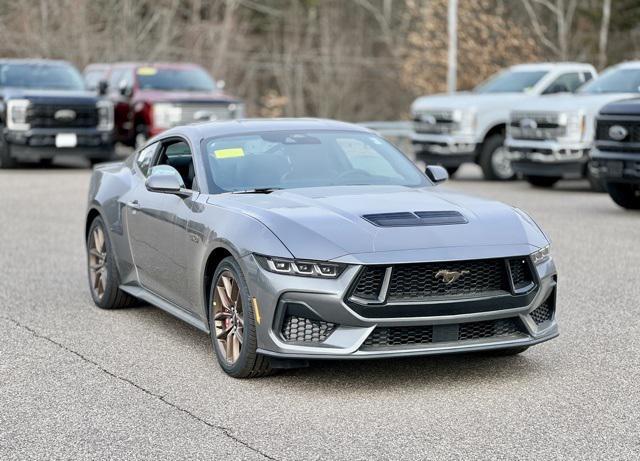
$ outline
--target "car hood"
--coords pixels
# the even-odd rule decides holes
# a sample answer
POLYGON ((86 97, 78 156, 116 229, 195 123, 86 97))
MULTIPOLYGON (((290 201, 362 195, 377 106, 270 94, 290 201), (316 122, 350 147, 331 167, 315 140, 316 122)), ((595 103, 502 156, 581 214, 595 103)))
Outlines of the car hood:
POLYGON ((566 95, 549 97, 548 95, 530 99, 515 106, 513 111, 567 112, 583 110, 586 114, 594 114, 598 112, 602 106, 610 102, 632 97, 637 97, 637 94, 629 93, 584 94, 578 93, 566 95))
POLYGON ((216 91, 212 92, 202 91, 172 91, 150 90, 140 90, 137 94, 137 99, 153 102, 172 102, 215 103, 227 103, 238 102, 237 99, 224 93, 216 91))
POLYGON ((444 94, 420 97, 414 101, 411 108, 413 112, 424 110, 438 110, 461 109, 467 109, 471 107, 478 109, 492 109, 498 106, 510 105, 515 102, 532 98, 532 95, 525 93, 502 93, 496 94, 463 92, 453 94, 444 94))
POLYGON ((270 194, 225 194, 209 197, 209 203, 238 210, 260 221, 272 231, 296 258, 331 260, 345 255, 426 250, 437 248, 455 248, 508 246, 522 252, 524 248, 536 249, 548 244, 546 237, 529 217, 502 203, 475 198, 433 187, 411 188, 396 186, 337 186, 276 191, 270 194), (468 220, 466 224, 405 227, 378 227, 361 217, 368 214, 401 212, 458 211, 468 220))
POLYGON ((94 92, 87 91, 67 90, 28 89, 18 88, 4 88, 1 94, 5 100, 14 99, 28 99, 35 102, 59 102, 76 104, 92 104, 96 102, 100 99, 94 92))

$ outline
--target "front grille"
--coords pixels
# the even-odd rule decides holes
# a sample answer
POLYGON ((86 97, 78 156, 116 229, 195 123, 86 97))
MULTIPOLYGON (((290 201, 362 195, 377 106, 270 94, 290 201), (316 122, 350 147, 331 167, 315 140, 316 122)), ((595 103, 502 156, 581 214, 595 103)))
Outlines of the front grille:
POLYGON ((211 104, 183 103, 179 105, 181 109, 181 123, 188 123, 211 120, 228 120, 234 118, 234 111, 230 110, 228 103, 220 104, 211 104))
POLYGON ((556 139, 566 134, 566 127, 559 124, 558 115, 554 113, 542 113, 514 112, 511 116, 511 120, 509 126, 509 135, 515 139, 538 140, 545 140, 556 139))
POLYGON ((457 125, 453 118, 453 113, 450 111, 430 111, 428 112, 421 112, 414 117, 413 123, 414 129, 417 133, 432 134, 447 134, 452 132, 457 125))
POLYGON ((435 297, 468 295, 476 295, 488 292, 503 291, 509 291, 504 260, 493 260, 464 261, 400 265, 394 266, 389 286, 388 301, 409 300, 435 297), (450 283, 446 283, 444 278, 446 274, 442 271, 456 271, 463 274, 459 279, 450 283))
POLYGON ((530 313, 531 317, 537 325, 539 325, 547 321, 552 319, 554 311, 551 299, 549 298, 540 306, 530 313))
POLYGON ((438 299, 450 297, 462 298, 489 295, 504 295, 512 292, 519 294, 532 288, 535 281, 527 257, 506 259, 498 259, 402 264, 391 266, 391 274, 385 300, 382 292, 385 273, 387 266, 365 266, 356 280, 351 295, 351 299, 357 298, 367 301, 394 302, 438 299), (509 265, 513 282, 512 288, 507 275, 507 261, 509 265), (451 272, 458 272, 460 276, 455 280, 450 279, 457 276, 451 272))
POLYGON ((458 332, 458 341, 468 340, 481 339, 496 337, 508 336, 524 332, 520 322, 515 319, 499 319, 501 320, 496 320, 476 322, 472 322, 460 324, 458 332))
POLYGON ((95 105, 79 104, 38 104, 36 103, 29 106, 27 110, 27 120, 31 127, 36 128, 87 128, 96 127, 98 123, 98 113, 95 105), (55 114, 59 111, 73 111, 75 117, 67 119, 57 119, 55 114))
POLYGON ((601 119, 597 121, 596 130, 596 141, 606 141, 624 143, 640 143, 640 121, 606 120, 601 119), (610 129, 614 126, 620 126, 626 130, 627 134, 623 139, 613 139, 610 135, 610 129))
POLYGON ((330 334, 334 331, 336 325, 333 323, 296 316, 287 316, 283 323, 281 332, 284 339, 291 342, 312 342, 319 343, 325 341, 330 334))
POLYGON ((387 328, 383 327, 376 328, 364 342, 364 347, 380 347, 421 344, 427 344, 432 342, 433 326, 413 326, 411 327, 391 327, 387 328))
POLYGON ((451 342, 484 339, 498 338, 517 335, 522 336, 528 333, 520 321, 516 318, 503 319, 456 324, 392 327, 376 327, 362 345, 361 350, 392 347, 400 348, 405 346, 428 345, 444 342, 451 342))

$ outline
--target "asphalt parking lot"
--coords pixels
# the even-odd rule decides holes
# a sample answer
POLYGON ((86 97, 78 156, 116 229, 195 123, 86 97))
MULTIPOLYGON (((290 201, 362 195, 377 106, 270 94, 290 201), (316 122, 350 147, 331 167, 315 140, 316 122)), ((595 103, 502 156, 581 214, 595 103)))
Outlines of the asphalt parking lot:
POLYGON ((100 311, 91 302, 86 280, 82 223, 90 170, 79 168, 30 169, 0 172, 0 459, 266 459, 289 460, 312 459, 638 459, 640 452, 640 215, 617 208, 605 194, 590 193, 585 182, 569 182, 552 191, 534 190, 522 182, 499 184, 480 181, 477 169, 470 167, 462 169, 460 178, 441 187, 504 201, 527 210, 551 236, 559 270, 558 315, 562 336, 513 358, 462 356, 385 361, 325 362, 265 379, 237 381, 224 375, 214 360, 208 336, 150 306, 116 311, 100 311))

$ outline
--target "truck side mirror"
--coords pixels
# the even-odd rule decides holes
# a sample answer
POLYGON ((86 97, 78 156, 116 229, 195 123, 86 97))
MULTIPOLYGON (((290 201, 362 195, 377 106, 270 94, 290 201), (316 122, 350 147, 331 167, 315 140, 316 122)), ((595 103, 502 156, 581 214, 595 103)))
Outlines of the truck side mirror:
POLYGON ((119 91, 122 96, 127 97, 131 96, 132 92, 132 88, 128 85, 127 81, 123 79, 119 83, 118 87, 119 91))
POLYGON ((444 167, 437 165, 429 165, 426 169, 426 174, 429 179, 435 184, 441 183, 445 181, 450 177, 447 171, 444 167))
POLYGON ((98 94, 102 96, 106 95, 108 88, 108 82, 105 80, 103 79, 98 82, 97 89, 98 94))
POLYGON ((217 79, 216 84, 217 89, 222 90, 225 88, 226 84, 227 83, 223 80, 218 80, 217 79))

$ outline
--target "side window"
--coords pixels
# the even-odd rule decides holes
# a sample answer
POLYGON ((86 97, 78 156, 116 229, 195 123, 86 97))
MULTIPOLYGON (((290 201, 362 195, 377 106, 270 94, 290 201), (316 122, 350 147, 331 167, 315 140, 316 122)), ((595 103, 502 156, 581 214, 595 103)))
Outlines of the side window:
POLYGON ((100 81, 103 77, 105 71, 99 70, 91 70, 84 73, 84 78, 87 89, 92 90, 96 90, 100 81))
POLYGON ((591 72, 587 72, 583 73, 583 82, 585 83, 593 79, 594 78, 594 74, 591 72))
POLYGON ((191 150, 186 141, 178 141, 172 140, 163 144, 161 152, 155 165, 167 165, 172 167, 180 174, 186 189, 193 189, 195 184, 195 172, 191 150))
POLYGON ((118 87, 119 83, 123 76, 124 70, 122 69, 116 68, 111 71, 111 72, 109 76, 109 89, 112 91, 118 91, 118 87))
POLYGON ((126 87, 130 89, 133 88, 134 81, 133 74, 131 70, 132 69, 124 69, 122 72, 121 77, 117 84, 119 88, 119 86, 123 80, 124 81, 126 85, 126 87))
POLYGON ((542 94, 551 94, 565 92, 574 92, 578 87, 584 83, 584 79, 583 74, 577 72, 574 72, 561 75, 552 82, 542 94))
POLYGON ((364 171, 370 175, 390 178, 394 178, 400 177, 391 164, 378 152, 374 148, 359 140, 351 138, 345 139, 338 138, 336 141, 341 150, 342 150, 353 169, 364 171))
POLYGON ((136 161, 137 164, 144 176, 147 176, 158 144, 155 143, 141 150, 138 154, 136 161))

